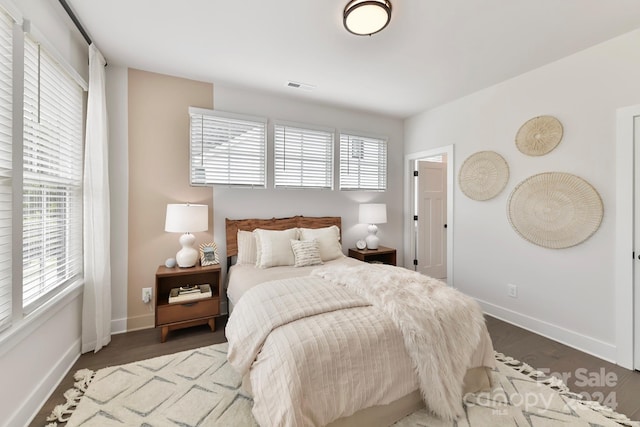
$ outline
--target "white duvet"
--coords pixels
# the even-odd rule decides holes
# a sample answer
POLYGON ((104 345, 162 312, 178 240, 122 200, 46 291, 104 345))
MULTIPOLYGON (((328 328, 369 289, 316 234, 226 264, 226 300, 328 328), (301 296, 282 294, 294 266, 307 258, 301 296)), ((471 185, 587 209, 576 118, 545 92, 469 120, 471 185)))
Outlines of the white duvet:
MULTIPOLYGON (((270 281, 310 275, 312 271, 318 268, 318 265, 301 267, 285 266, 263 269, 256 267, 255 264, 235 264, 230 269, 228 275, 229 279, 227 291, 227 296, 231 305, 234 307, 246 291, 260 284, 270 281)), ((354 266, 361 265, 363 262, 349 257, 344 256, 334 260, 328 261, 323 264, 327 267, 354 266)))
MULTIPOLYGON (((337 276, 333 276, 334 283, 315 275, 265 283, 248 290, 235 307, 226 328, 229 349, 228 358, 231 365, 243 376, 248 375, 254 398, 253 413, 260 426, 319 426, 350 415, 363 408, 390 403, 419 388, 425 394, 413 359, 406 347, 406 341, 397 325, 384 307, 376 307, 362 295, 337 282, 337 276)), ((491 366, 493 359, 486 329, 482 330, 463 370, 477 366, 491 366)), ((434 362, 431 354, 424 354, 425 361, 434 362)))

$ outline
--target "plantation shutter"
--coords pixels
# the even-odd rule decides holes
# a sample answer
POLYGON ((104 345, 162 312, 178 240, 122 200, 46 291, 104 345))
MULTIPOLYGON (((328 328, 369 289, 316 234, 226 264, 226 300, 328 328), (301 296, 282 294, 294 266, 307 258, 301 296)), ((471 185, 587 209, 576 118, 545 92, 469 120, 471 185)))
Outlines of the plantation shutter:
POLYGON ((387 141, 384 139, 367 137, 343 133, 340 136, 340 190, 358 190, 381 191, 386 190, 387 182, 387 141))
POLYGON ((217 184, 256 187, 265 187, 266 181, 266 119, 190 107, 189 111, 190 115, 190 184, 199 186, 217 184))
POLYGON ((26 36, 25 41, 23 182, 23 304, 25 308, 35 304, 41 297, 81 277, 83 265, 82 240, 82 219, 83 121, 83 90, 76 82, 38 43, 26 36))
POLYGON ((0 11, 0 330, 11 324, 12 314, 12 190, 12 93, 13 88, 12 81, 13 64, 12 57, 12 46, 13 40, 12 33, 13 21, 4 13, 0 11))
POLYGON ((274 127, 274 184, 276 188, 308 188, 333 189, 333 147, 334 135, 333 131, 316 129, 310 129, 276 123, 274 127))

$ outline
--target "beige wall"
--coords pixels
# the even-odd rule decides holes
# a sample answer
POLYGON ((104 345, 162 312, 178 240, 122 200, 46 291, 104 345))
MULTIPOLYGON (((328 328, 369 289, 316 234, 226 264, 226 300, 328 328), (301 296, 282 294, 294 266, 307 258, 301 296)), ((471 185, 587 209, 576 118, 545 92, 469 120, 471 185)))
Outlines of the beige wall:
POLYGON ((212 190, 208 187, 190 187, 189 182, 189 124, 188 107, 213 108, 213 86, 210 84, 132 69, 128 70, 129 177, 129 216, 127 318, 127 330, 135 330, 154 326, 154 315, 150 306, 141 302, 141 288, 154 286, 156 268, 179 250, 178 234, 164 232, 166 204, 187 202, 207 204, 210 208, 209 215, 210 226, 208 232, 196 233, 196 245, 212 240, 212 190))

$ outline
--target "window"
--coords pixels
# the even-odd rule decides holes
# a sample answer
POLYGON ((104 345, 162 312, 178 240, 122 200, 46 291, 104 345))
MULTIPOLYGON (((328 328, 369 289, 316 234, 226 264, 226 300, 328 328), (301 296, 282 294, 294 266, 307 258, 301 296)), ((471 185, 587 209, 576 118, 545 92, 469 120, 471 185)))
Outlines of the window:
POLYGON ((265 165, 266 161, 266 119, 190 107, 189 111, 190 115, 190 176, 191 184, 198 186, 217 184, 256 187, 265 187, 266 179, 265 165))
POLYGON ((12 93, 12 74, 13 70, 12 57, 12 47, 13 39, 12 35, 13 21, 6 15, 0 11, 0 330, 10 324, 12 316, 12 187, 12 93))
POLYGON ((83 266, 82 241, 83 223, 82 219, 83 123, 83 90, 69 74, 36 42, 25 35, 24 71, 23 195, 23 307, 34 306, 45 295, 81 277, 83 266))
POLYGON ((387 166, 387 141, 384 139, 360 136, 351 134, 341 133, 340 138, 340 190, 358 190, 381 191, 386 190, 387 166))
POLYGON ((334 134, 332 130, 320 129, 309 129, 277 123, 274 127, 274 186, 278 188, 310 188, 333 189, 333 148, 334 134))

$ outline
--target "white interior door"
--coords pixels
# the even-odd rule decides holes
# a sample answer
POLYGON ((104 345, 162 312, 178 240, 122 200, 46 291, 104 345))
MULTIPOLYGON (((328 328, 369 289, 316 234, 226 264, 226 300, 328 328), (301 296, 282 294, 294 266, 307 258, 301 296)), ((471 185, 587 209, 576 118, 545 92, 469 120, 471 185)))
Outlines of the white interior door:
POLYGON ((633 267, 634 305, 634 369, 640 370, 640 115, 634 118, 634 176, 634 237, 635 259, 633 267))
POLYGON ((447 275, 447 241, 446 224, 447 214, 446 210, 447 182, 446 163, 418 161, 418 170, 417 201, 418 206, 417 213, 418 217, 417 226, 418 237, 417 242, 417 259, 418 263, 417 270, 426 275, 440 279, 445 279, 447 275))

